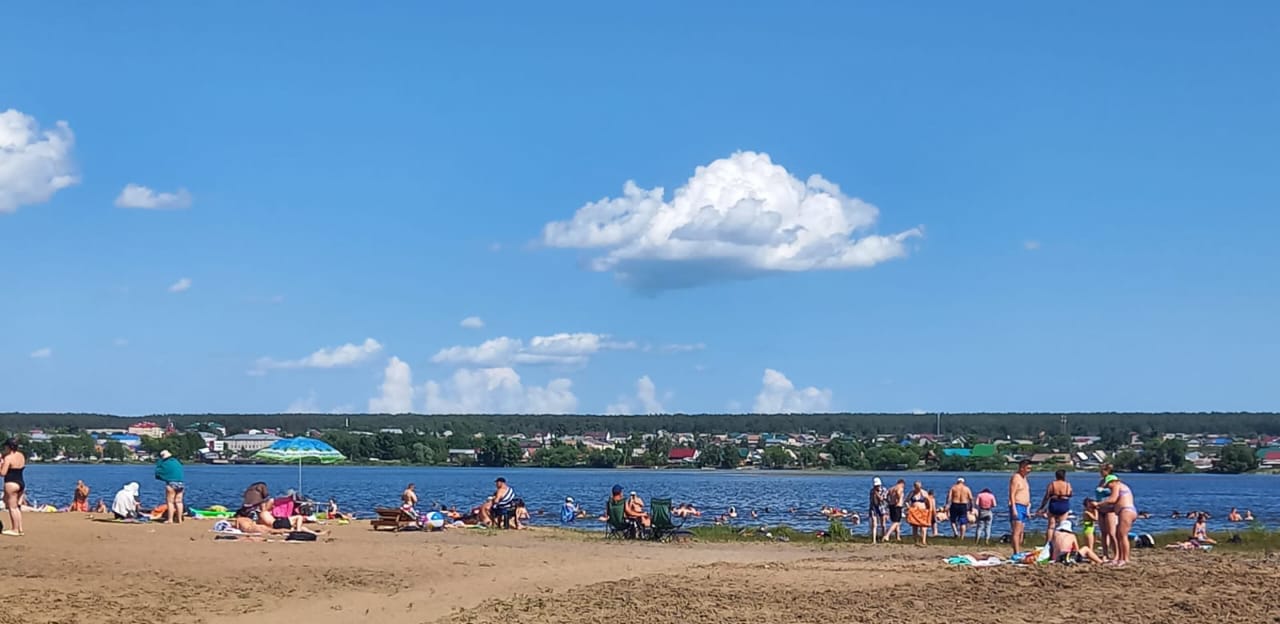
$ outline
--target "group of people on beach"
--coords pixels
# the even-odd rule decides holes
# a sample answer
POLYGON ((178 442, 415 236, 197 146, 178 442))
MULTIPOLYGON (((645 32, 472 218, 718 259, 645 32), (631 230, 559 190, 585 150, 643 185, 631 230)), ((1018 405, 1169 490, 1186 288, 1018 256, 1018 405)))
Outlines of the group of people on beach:
MULTIPOLYGON (((1031 489, 1027 479, 1031 472, 1031 462, 1023 460, 1010 478, 1006 506, 1010 527, 1009 540, 1015 553, 1023 552, 1026 525, 1035 517, 1048 520, 1046 538, 1053 559, 1125 566, 1130 562, 1130 531, 1139 516, 1132 489, 1116 474, 1111 463, 1101 466, 1099 483, 1092 496, 1083 499, 1079 517, 1085 543, 1079 544, 1074 532, 1072 500, 1075 494, 1063 470, 1056 471, 1054 480, 1047 485, 1037 506, 1033 507, 1031 489)), ((876 476, 870 490, 868 512, 872 541, 902 541, 902 521, 907 522, 917 545, 926 545, 930 534, 941 536, 941 527, 949 524, 953 538, 965 540, 970 523, 976 525, 974 541, 990 543, 999 500, 990 489, 985 488, 975 495, 962 477, 957 478, 942 500, 916 480, 908 492, 904 478, 889 488, 876 476)))

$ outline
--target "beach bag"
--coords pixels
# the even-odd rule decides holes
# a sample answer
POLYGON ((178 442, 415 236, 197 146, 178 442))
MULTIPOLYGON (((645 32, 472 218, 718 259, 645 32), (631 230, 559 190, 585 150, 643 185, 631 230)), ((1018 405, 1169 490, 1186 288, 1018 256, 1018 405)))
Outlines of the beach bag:
POLYGON ((976 510, 970 509, 967 514, 967 519, 968 523, 972 524, 977 522, 978 518, 978 513, 976 510))
POLYGON ((307 532, 297 531, 288 533, 286 537, 286 541, 317 541, 317 535, 307 532))
POLYGON ((907 510, 906 517, 908 524, 914 527, 927 527, 933 525, 933 520, 932 515, 927 508, 913 506, 907 510))

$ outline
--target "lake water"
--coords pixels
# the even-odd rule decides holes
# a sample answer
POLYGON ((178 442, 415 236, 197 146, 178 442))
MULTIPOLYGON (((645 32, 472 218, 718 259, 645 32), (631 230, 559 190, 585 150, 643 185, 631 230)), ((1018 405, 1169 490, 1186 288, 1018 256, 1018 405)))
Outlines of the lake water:
MULTIPOLYGON (((585 469, 304 466, 302 492, 319 501, 336 498, 344 510, 368 516, 376 506, 397 506, 399 493, 408 482, 415 482, 423 510, 436 501, 462 509, 475 505, 492 492, 494 477, 504 476, 532 511, 545 510, 546 516, 534 516, 534 523, 555 524, 563 498, 570 495, 594 514, 599 513, 613 483, 638 492, 643 498, 668 497, 677 502, 693 502, 703 513, 702 523, 733 505, 740 512, 735 524, 786 524, 808 529, 825 528, 826 520, 817 512, 823 504, 857 510, 865 516, 872 474, 756 471, 604 470, 585 469), (752 508, 761 514, 755 522, 748 517, 752 508)), ((1265 475, 1132 475, 1123 475, 1134 490, 1138 508, 1150 512, 1154 518, 1139 521, 1137 529, 1153 533, 1171 529, 1190 529, 1191 520, 1169 520, 1170 511, 1202 510, 1211 513, 1210 530, 1225 528, 1229 508, 1249 509, 1268 527, 1280 526, 1280 501, 1274 494, 1277 477, 1265 475)), ((102 498, 108 503, 122 484, 136 480, 141 486, 142 502, 147 507, 163 502, 163 485, 154 479, 150 465, 117 465, 31 464, 26 473, 29 497, 40 504, 68 505, 77 479, 92 487, 91 504, 102 498)), ((264 480, 275 494, 298 486, 297 466, 267 465, 226 466, 190 465, 186 466, 187 506, 238 505, 244 489, 252 482, 264 480)), ((923 473, 879 473, 887 486, 902 477, 909 483, 917 479, 943 499, 957 473, 923 473)), ((1008 474, 976 473, 962 475, 975 493, 989 487, 1002 502, 1007 495, 1008 474)), ((1078 514, 1082 498, 1091 494, 1098 481, 1095 473, 1068 473, 1077 495, 1074 501, 1078 514)), ((1034 472, 1030 479, 1035 504, 1053 475, 1034 472)), ((600 528, 596 521, 578 521, 583 528, 600 528)), ((866 532, 866 522, 854 531, 866 532)), ((1041 520, 1031 528, 1045 526, 1041 520)))

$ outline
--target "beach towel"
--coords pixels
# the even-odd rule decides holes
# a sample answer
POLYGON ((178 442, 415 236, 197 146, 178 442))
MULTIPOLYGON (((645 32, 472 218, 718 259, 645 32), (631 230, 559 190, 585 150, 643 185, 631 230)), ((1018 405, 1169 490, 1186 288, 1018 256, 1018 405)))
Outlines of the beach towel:
POLYGON ((984 559, 979 559, 971 555, 961 555, 947 558, 945 562, 950 565, 956 566, 979 567, 992 567, 1002 565, 1007 562, 996 556, 991 556, 984 559))
POLYGON ((932 526, 933 522, 932 515, 926 507, 913 507, 907 509, 907 520, 908 524, 914 527, 927 527, 932 526))

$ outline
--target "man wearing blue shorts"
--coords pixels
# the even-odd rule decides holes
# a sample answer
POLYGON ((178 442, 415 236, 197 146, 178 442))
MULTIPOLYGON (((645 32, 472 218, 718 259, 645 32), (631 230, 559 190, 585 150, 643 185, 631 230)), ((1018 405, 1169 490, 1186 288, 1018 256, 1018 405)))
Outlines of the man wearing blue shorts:
POLYGON ((1025 525, 1029 519, 1030 497, 1030 490, 1027 478, 1031 471, 1031 461, 1023 460, 1019 463, 1017 471, 1011 477, 1009 487, 1009 512, 1011 527, 1011 541, 1015 553, 1021 552, 1025 525))

